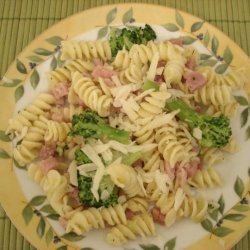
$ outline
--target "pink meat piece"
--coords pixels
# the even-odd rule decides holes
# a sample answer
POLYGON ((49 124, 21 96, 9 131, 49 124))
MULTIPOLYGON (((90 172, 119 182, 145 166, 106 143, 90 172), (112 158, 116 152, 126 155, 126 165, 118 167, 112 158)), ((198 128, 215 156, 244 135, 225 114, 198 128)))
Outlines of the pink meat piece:
POLYGON ((158 60, 157 68, 160 68, 165 66, 166 65, 166 61, 164 60, 160 60, 159 62, 158 60))
POLYGON ((116 74, 118 73, 113 70, 108 69, 103 66, 99 65, 97 65, 92 72, 91 76, 92 75, 95 78, 101 77, 104 78, 110 78, 115 75, 118 75, 116 74))
POLYGON ((57 100, 61 99, 62 97, 67 96, 69 91, 68 86, 67 84, 63 83, 60 84, 52 89, 52 93, 57 100))
POLYGON ((185 66, 189 69, 192 70, 194 70, 196 68, 197 64, 195 58, 191 57, 187 62, 185 66))
POLYGON ((67 220, 63 217, 59 217, 59 222, 64 229, 66 229, 67 225, 67 220))
POLYGON ((159 83, 159 84, 164 82, 164 78, 163 74, 161 75, 155 75, 154 81, 157 83, 159 83))
POLYGON ((131 165, 134 167, 138 167, 142 168, 144 165, 144 161, 140 159, 138 160, 131 165))
POLYGON ((191 162, 186 164, 184 167, 185 169, 186 167, 187 178, 192 178, 194 176, 198 169, 200 161, 198 160, 194 160, 196 161, 191 161, 191 162))
POLYGON ((54 106, 51 110, 51 119, 55 121, 62 122, 64 120, 64 116, 62 110, 62 109, 55 107, 54 106))
POLYGON ((176 38, 174 39, 170 39, 169 42, 171 42, 171 43, 182 47, 183 45, 183 39, 181 38, 176 38))
POLYGON ((98 58, 94 58, 93 61, 94 65, 97 66, 103 66, 103 64, 102 60, 98 58))
POLYGON ((162 225, 163 225, 165 224, 164 219, 165 221, 165 217, 164 214, 161 213, 159 208, 155 207, 153 207, 151 211, 151 212, 154 222, 158 223, 162 225))
POLYGON ((52 143, 51 144, 45 145, 43 145, 40 151, 40 152, 39 156, 41 160, 47 159, 48 157, 53 156, 54 156, 56 149, 56 144, 52 143))
POLYGON ((71 191, 67 193, 67 194, 69 198, 69 205, 73 207, 74 208, 76 208, 82 206, 82 203, 80 201, 78 194, 79 194, 79 190, 75 187, 73 187, 71 191))
POLYGON ((56 157, 50 156, 48 158, 41 161, 40 164, 40 169, 42 172, 42 173, 46 175, 51 169, 55 169, 58 165, 58 159, 54 158, 56 157))
POLYGON ((133 218, 134 217, 134 213, 129 209, 126 209, 125 212, 126 218, 129 220, 133 218))
POLYGON ((199 72, 195 71, 189 71, 184 74, 184 79, 186 80, 185 84, 186 83, 191 91, 194 91, 198 89, 203 87, 206 83, 207 81, 205 77, 199 72))

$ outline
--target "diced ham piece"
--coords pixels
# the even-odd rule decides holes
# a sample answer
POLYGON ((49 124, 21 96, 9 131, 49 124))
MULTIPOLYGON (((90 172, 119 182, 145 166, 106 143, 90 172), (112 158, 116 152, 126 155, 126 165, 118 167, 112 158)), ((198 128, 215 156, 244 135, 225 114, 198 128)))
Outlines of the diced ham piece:
POLYGON ((206 83, 207 81, 205 77, 200 73, 195 71, 189 71, 184 74, 184 79, 186 80, 185 82, 188 86, 191 91, 194 91, 198 89, 203 87, 206 83))
POLYGON ((184 167, 180 167, 178 166, 176 170, 176 177, 182 187, 186 182, 187 180, 187 172, 185 168, 184 167))
POLYGON ((165 67, 166 63, 166 61, 164 60, 160 60, 159 62, 158 60, 157 68, 164 67, 165 67))
POLYGON ((59 222, 64 229, 66 229, 67 225, 67 220, 63 217, 59 217, 59 222))
POLYGON ((187 176, 187 178, 192 178, 194 176, 198 169, 200 162, 199 160, 194 160, 196 161, 190 161, 192 162, 185 164, 187 165, 183 167, 186 168, 187 176))
POLYGON ((177 45, 181 47, 183 46, 183 39, 181 38, 177 38, 173 39, 170 39, 169 42, 171 42, 173 44, 177 45))
POLYGON ((56 99, 55 105, 56 104, 58 106, 63 106, 65 103, 65 97, 61 97, 60 99, 56 99))
POLYGON ((163 74, 161 75, 155 75, 154 81, 157 83, 159 83, 159 84, 164 82, 164 78, 163 74))
POLYGON ((194 70, 195 69, 197 65, 196 61, 194 57, 191 57, 187 62, 185 66, 189 69, 192 70, 194 70))
POLYGON ((48 158, 41 161, 40 164, 40 169, 42 172, 42 173, 46 175, 51 169, 55 169, 58 165, 58 159, 54 158, 56 157, 49 156, 48 158))
POLYGON ((104 78, 110 78, 115 75, 117 75, 117 72, 113 70, 105 68, 104 66, 98 65, 97 65, 92 72, 91 76, 92 75, 95 78, 101 77, 104 78))
POLYGON ((134 217, 134 213, 129 209, 126 209, 125 212, 126 218, 129 220, 133 218, 134 217))
POLYGON ((138 167, 142 168, 144 165, 144 161, 140 159, 138 160, 131 165, 134 167, 138 167))
POLYGON ((69 91, 68 86, 67 84, 63 83, 61 84, 60 84, 52 89, 52 93, 57 100, 61 99, 62 97, 67 96, 69 91))
POLYGON ((39 156, 41 160, 44 160, 51 156, 54 156, 56 149, 56 144, 51 144, 53 143, 47 145, 43 145, 40 151, 40 152, 39 156))
POLYGON ((103 66, 103 64, 102 60, 98 58, 94 58, 93 61, 94 65, 97 66, 103 66))
POLYGON ((82 206, 82 203, 80 202, 78 194, 79 194, 79 190, 75 187, 71 189, 73 190, 67 193, 67 194, 69 198, 69 205, 74 208, 78 208, 78 207, 82 206))
POLYGON ((164 214, 161 213, 159 208, 155 207, 153 207, 151 211, 151 212, 154 222, 158 223, 162 225, 163 225, 165 224, 164 219, 165 221, 165 217, 164 214))
POLYGON ((55 107, 54 106, 51 110, 51 119, 55 121, 62 122, 64 120, 64 116, 62 110, 62 109, 55 107))

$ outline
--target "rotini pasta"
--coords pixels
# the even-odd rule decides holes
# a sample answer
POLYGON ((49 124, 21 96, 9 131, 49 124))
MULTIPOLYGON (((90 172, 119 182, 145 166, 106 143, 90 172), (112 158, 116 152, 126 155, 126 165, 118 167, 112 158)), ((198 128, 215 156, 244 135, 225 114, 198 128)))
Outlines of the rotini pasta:
POLYGON ((137 236, 145 237, 146 236, 151 236, 155 235, 155 229, 152 217, 150 216, 146 213, 144 213, 144 214, 136 216, 130 221, 128 221, 127 225, 120 224, 115 227, 111 229, 106 238, 107 242, 111 244, 112 245, 118 246, 124 244, 128 239, 133 240, 135 240, 137 236))

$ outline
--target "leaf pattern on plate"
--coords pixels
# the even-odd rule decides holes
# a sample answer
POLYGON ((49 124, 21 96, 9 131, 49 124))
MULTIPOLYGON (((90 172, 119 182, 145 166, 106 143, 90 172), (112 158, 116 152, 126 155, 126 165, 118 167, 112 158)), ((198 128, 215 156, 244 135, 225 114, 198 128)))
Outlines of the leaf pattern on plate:
POLYGON ((116 7, 112 9, 108 12, 108 13, 106 17, 106 24, 108 25, 113 22, 116 17, 117 13, 117 8, 116 7))
POLYGON ((240 221, 246 217, 245 215, 241 214, 228 214, 222 218, 226 219, 224 220, 236 221, 240 221))
POLYGON ((68 232, 70 233, 67 233, 61 236, 61 238, 62 238, 66 240, 74 242, 77 241, 81 240, 86 236, 81 235, 77 235, 77 234, 73 232, 68 232))
POLYGON ((59 36, 54 36, 47 38, 46 41, 51 44, 57 46, 61 44, 61 41, 63 41, 63 38, 59 36))
POLYGON ((12 158, 10 156, 4 149, 0 148, 0 158, 5 159, 7 159, 12 158))
POLYGON ((203 41, 203 42, 206 47, 207 47, 210 41, 210 35, 208 31, 207 30, 204 36, 203 41))
POLYGON ((144 250, 159 250, 161 249, 157 246, 153 244, 147 244, 149 245, 141 244, 140 243, 140 247, 144 250))
POLYGON ((206 231, 211 232, 212 232, 213 226, 212 222, 208 219, 206 219, 202 221, 201 224, 201 225, 206 231))
POLYGON ((161 26, 165 27, 164 28, 171 32, 175 32, 179 30, 179 28, 176 24, 172 23, 168 23, 161 26))
POLYGON ((228 64, 224 63, 221 64, 220 64, 215 68, 215 72, 219 74, 223 74, 227 69, 228 68, 228 64))
POLYGON ((183 18, 181 14, 177 11, 176 12, 176 16, 175 14, 176 20, 176 22, 183 30, 184 28, 185 23, 183 18))
POLYGON ((248 120, 249 112, 249 108, 247 108, 249 107, 245 108, 242 112, 240 116, 240 120, 241 128, 245 126, 248 120))
POLYGON ((235 231, 227 227, 217 227, 213 232, 213 234, 219 237, 224 237, 233 232, 235 231))
POLYGON ((244 191, 244 184, 242 180, 238 175, 234 185, 234 190, 237 195, 238 195, 241 199, 244 191))
POLYGON ((40 78, 38 71, 35 69, 34 69, 31 75, 30 79, 31 85, 33 89, 36 89, 37 85, 39 84, 40 78))
POLYGON ((27 59, 28 59, 32 62, 34 62, 38 63, 43 61, 44 60, 40 57, 32 55, 33 56, 28 56, 27 59))
POLYGON ((97 39, 100 39, 104 37, 108 34, 108 26, 107 26, 100 28, 97 35, 97 39))
POLYGON ((223 214, 224 213, 225 205, 225 201, 223 195, 221 195, 218 201, 219 206, 219 210, 220 214, 223 214))
POLYGON ((19 72, 23 74, 27 74, 27 70, 26 67, 23 62, 21 62, 18 58, 16 61, 16 67, 19 72))
POLYGON ((40 217, 39 223, 38 223, 36 231, 38 236, 41 238, 44 236, 45 230, 45 225, 46 227, 45 222, 45 221, 43 217, 40 217))
POLYGON ((225 60, 226 64, 230 65, 230 63, 231 63, 233 59, 233 55, 231 49, 227 46, 224 51, 223 56, 224 62, 225 60))
POLYGON ((22 212, 22 216, 24 220, 26 225, 28 225, 31 220, 33 216, 33 210, 32 208, 29 204, 25 206, 22 212))
POLYGON ((197 39, 190 36, 183 36, 182 38, 184 46, 185 45, 189 45, 195 42, 197 39))
POLYGON ((45 235, 45 240, 47 245, 49 245, 50 241, 51 242, 53 238, 53 230, 50 226, 45 235))
POLYGON ((55 70, 57 66, 57 60, 54 55, 53 55, 50 65, 51 70, 55 70))
POLYGON ((18 86, 20 87, 16 88, 14 96, 15 96, 15 102, 17 102, 21 99, 24 94, 24 87, 22 86, 18 86))
POLYGON ((41 195, 33 197, 29 203, 31 206, 38 206, 43 204, 47 197, 43 195, 41 195))
POLYGON ((42 48, 38 48, 34 50, 34 54, 35 53, 39 55, 48 56, 54 53, 52 52, 54 51, 50 51, 46 49, 42 48))
POLYGON ((164 245, 164 246, 163 250, 174 250, 176 243, 176 237, 173 238, 167 241, 164 245))
POLYGON ((193 23, 191 27, 191 32, 195 32, 199 30, 200 28, 201 30, 202 25, 203 27, 204 21, 199 21, 194 23, 193 23))
POLYGON ((212 44, 211 46, 212 52, 215 54, 213 55, 217 55, 217 53, 219 46, 219 41, 216 36, 213 36, 212 40, 212 44))
POLYGON ((8 81, 4 81, 3 79, 2 85, 1 83, 0 88, 1 86, 4 87, 11 87, 9 88, 14 87, 15 87, 23 81, 19 79, 8 79, 8 81))
POLYGON ((134 20, 133 15, 133 8, 132 7, 126 12, 125 12, 122 18, 122 21, 124 25, 128 23, 129 23, 134 20))
POLYGON ((0 130, 0 140, 4 142, 10 142, 11 140, 7 134, 4 132, 6 131, 0 130))

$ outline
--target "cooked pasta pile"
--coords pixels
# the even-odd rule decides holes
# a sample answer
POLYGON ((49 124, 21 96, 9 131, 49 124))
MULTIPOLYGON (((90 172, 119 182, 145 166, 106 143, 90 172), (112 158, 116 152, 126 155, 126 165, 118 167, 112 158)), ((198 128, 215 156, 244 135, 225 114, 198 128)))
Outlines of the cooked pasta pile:
POLYGON ((13 132, 19 141, 14 149, 14 157, 20 166, 27 168, 29 177, 40 185, 54 210, 60 215, 60 222, 67 232, 74 232, 79 235, 99 228, 111 227, 106 237, 107 242, 114 245, 120 245, 140 237, 156 235, 155 223, 169 227, 182 218, 189 218, 195 222, 200 222, 206 217, 209 209, 216 208, 216 203, 207 200, 199 193, 200 189, 220 186, 224 181, 213 166, 223 160, 225 151, 234 152, 236 147, 233 137, 225 147, 205 147, 200 145, 201 131, 190 127, 178 117, 179 110, 168 110, 165 103, 179 98, 192 109, 216 117, 221 115, 232 116, 236 113, 238 106, 233 97, 232 92, 243 87, 246 81, 242 69, 230 69, 223 75, 217 74, 212 67, 200 66, 198 51, 190 46, 177 45, 175 40, 167 41, 150 41, 146 44, 134 44, 130 50, 120 50, 114 58, 108 41, 63 41, 61 59, 66 61, 64 66, 47 73, 50 88, 47 93, 40 93, 29 105, 10 120, 8 131, 13 132))

